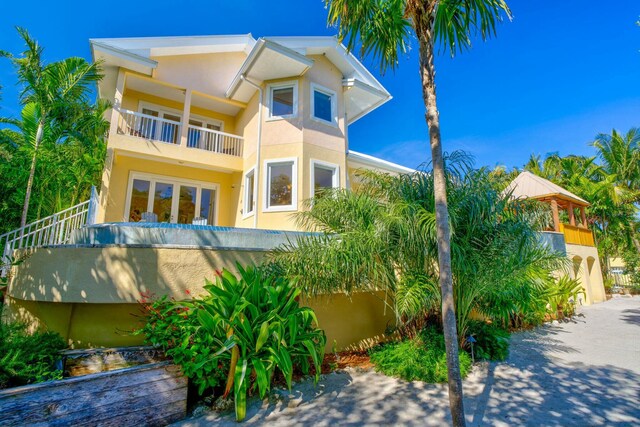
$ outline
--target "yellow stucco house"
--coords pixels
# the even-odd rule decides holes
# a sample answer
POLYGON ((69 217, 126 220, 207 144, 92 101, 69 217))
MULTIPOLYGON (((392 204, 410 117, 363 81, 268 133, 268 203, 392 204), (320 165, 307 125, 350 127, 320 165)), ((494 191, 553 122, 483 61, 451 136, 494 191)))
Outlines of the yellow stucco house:
POLYGON ((348 126, 392 98, 385 88, 333 37, 282 37, 254 39, 251 35, 226 36, 122 39, 95 39, 90 41, 94 58, 103 61, 106 75, 99 87, 100 96, 113 102, 107 164, 102 185, 97 222, 137 222, 146 211, 160 222, 191 224, 196 217, 199 224, 262 229, 296 230, 290 214, 301 208, 302 202, 323 187, 349 187, 354 170, 365 166, 395 172, 406 172, 410 169, 349 150, 348 126))
MULTIPOLYGON (((295 236, 296 226, 293 216, 317 190, 329 187, 349 188, 355 178, 354 171, 363 168, 393 173, 412 172, 408 168, 349 150, 348 126, 391 99, 391 95, 353 55, 333 37, 278 37, 254 39, 251 35, 94 39, 90 40, 93 59, 103 63, 105 77, 98 86, 99 96, 112 102, 106 164, 100 190, 87 205, 57 216, 54 223, 44 222, 28 234, 36 244, 13 243, 12 249, 27 248, 25 262, 13 270, 7 297, 7 314, 58 331, 76 347, 136 344, 141 339, 128 334, 135 320, 136 303, 143 292, 182 298, 201 291, 205 277, 212 279, 214 269, 259 261, 268 250, 295 236), (87 221, 91 226, 77 227, 87 221)), ((348 298, 338 295, 308 302, 316 309, 330 346, 335 339, 339 349, 382 333, 392 320, 381 299, 372 294, 361 294, 348 298)))

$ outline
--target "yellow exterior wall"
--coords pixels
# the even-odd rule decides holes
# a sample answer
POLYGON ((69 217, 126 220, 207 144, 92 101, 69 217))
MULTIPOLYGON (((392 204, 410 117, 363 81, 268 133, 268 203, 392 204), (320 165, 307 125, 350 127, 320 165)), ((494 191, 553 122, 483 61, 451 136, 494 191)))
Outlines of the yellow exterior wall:
MULTIPOLYGON (((214 279, 214 270, 224 268, 235 271, 237 261, 244 265, 260 262, 266 252, 175 248, 109 247, 64 247, 35 249, 21 265, 14 267, 7 294, 4 319, 25 321, 33 327, 43 327, 59 333, 75 347, 136 345, 141 342, 140 337, 133 337, 127 332, 137 327, 139 319, 133 315, 139 313, 138 302, 144 293, 156 296, 168 295, 179 300, 187 298, 187 291, 194 296, 202 293, 205 278, 214 279)), ((348 297, 341 294, 301 301, 316 310, 320 327, 324 329, 328 337, 327 350, 331 349, 335 340, 339 350, 347 347, 362 348, 383 339, 385 330, 393 324, 393 313, 383 303, 384 294, 363 294, 348 297)))
POLYGON ((571 273, 571 277, 579 279, 585 291, 585 297, 583 303, 589 305, 600 302, 606 301, 606 297, 602 273, 598 255, 597 247, 570 244, 566 244, 567 256, 573 263, 573 267, 571 273))
POLYGON ((240 185, 241 173, 226 173, 192 167, 188 167, 121 155, 116 155, 109 170, 108 185, 102 189, 102 195, 104 199, 104 222, 119 222, 126 221, 125 207, 130 175, 132 171, 207 182, 219 185, 218 225, 231 226, 235 224, 235 213, 237 209, 238 197, 238 189, 240 185))
MULTIPOLYGON (((123 96, 122 105, 124 109, 135 111, 139 111, 140 103, 142 101, 175 110, 181 115, 184 108, 183 103, 129 89, 126 89, 123 96)), ((190 114, 218 120, 223 122, 223 131, 227 133, 236 134, 236 119, 232 116, 209 110, 192 105, 190 109, 190 114)))

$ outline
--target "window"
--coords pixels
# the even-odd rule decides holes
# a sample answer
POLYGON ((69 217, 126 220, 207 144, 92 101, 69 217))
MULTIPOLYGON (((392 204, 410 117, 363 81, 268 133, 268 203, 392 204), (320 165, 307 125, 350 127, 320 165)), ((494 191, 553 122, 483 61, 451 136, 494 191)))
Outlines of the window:
POLYGON ((130 176, 125 215, 128 221, 137 222, 143 220, 144 213, 153 212, 156 222, 187 224, 192 224, 196 218, 205 218, 207 225, 216 225, 218 185, 212 183, 173 178, 157 175, 135 172, 130 176))
POLYGON ((315 160, 311 160, 311 193, 312 197, 316 197, 321 193, 323 189, 338 188, 339 186, 339 166, 334 164, 322 162, 315 160))
POLYGON ((254 213, 255 205, 254 194, 255 186, 255 170, 251 169, 245 176, 244 181, 244 201, 243 214, 245 217, 250 215, 254 213))
POLYGON ((337 119, 336 96, 335 92, 311 83, 311 117, 317 120, 335 125, 337 125, 337 119))
POLYGON ((265 162, 266 179, 265 178, 266 187, 264 205, 264 211, 288 211, 297 209, 297 159, 284 159, 270 160, 265 162))
POLYGON ((270 85, 268 91, 269 97, 268 101, 269 109, 269 118, 274 119, 292 118, 297 115, 297 82, 289 82, 286 83, 270 85))

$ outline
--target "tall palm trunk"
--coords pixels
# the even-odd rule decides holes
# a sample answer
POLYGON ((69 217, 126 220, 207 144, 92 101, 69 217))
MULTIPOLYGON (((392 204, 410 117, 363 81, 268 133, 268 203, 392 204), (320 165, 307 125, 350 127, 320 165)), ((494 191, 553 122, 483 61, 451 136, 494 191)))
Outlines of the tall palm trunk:
POLYGON ((37 152, 43 136, 44 127, 43 118, 39 121, 34 148, 33 156, 25 195, 25 199, 21 219, 21 227, 25 227, 26 223, 31 194, 35 173, 37 156, 37 152))
POLYGON ((436 97, 433 33, 433 18, 436 6, 434 2, 430 1, 426 8, 416 8, 415 13, 416 32, 419 40, 420 69, 423 92, 423 98, 426 110, 425 115, 429 133, 434 179, 434 188, 439 270, 439 279, 441 290, 443 328, 445 341, 448 375, 449 399, 453 425, 457 427, 466 425, 464 412, 462 382, 459 365, 458 342, 452 277, 451 260, 450 233, 444 165, 441 142, 441 136, 436 97))

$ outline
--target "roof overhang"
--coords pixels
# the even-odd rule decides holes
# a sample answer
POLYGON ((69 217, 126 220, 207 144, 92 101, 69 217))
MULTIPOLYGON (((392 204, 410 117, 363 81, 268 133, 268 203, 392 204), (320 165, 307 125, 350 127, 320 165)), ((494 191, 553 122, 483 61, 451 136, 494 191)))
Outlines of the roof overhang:
POLYGON ((264 81, 292 77, 298 77, 302 75, 313 65, 313 61, 302 54, 272 41, 262 38, 257 41, 228 88, 225 95, 229 98, 243 102, 248 102, 256 91, 255 87, 246 81, 246 78, 259 85, 264 81))
POLYGON ((361 168, 365 169, 389 172, 401 174, 405 174, 416 173, 415 169, 410 168, 388 161, 369 155, 349 150, 347 153, 347 158, 348 166, 353 167, 357 169, 361 168))
POLYGON ((346 89, 345 94, 345 105, 348 123, 350 124, 392 99, 392 97, 388 92, 377 89, 355 78, 343 79, 343 85, 346 89))

